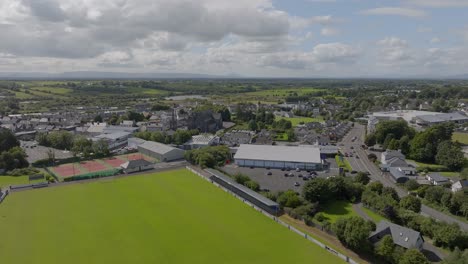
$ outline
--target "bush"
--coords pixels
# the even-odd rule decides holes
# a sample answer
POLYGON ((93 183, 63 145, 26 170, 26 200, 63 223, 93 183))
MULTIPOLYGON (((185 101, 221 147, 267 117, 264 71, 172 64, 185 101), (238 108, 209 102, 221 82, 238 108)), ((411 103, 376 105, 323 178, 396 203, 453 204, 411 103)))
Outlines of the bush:
POLYGON ((244 185, 250 189, 254 191, 259 191, 260 187, 260 185, 256 182, 252 180, 250 180, 244 183, 244 185))

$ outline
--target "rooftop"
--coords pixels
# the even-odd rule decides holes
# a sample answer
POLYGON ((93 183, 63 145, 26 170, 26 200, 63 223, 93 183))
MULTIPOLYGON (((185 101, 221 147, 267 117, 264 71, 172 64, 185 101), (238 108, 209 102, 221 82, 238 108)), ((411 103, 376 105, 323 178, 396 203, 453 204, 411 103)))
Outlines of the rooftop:
POLYGON ((412 229, 407 228, 399 225, 388 222, 389 221, 382 220, 377 224, 376 229, 370 236, 371 237, 377 234, 382 233, 389 233, 392 237, 394 243, 405 248, 413 248, 417 247, 417 242, 419 237, 421 236, 420 233, 412 229))
POLYGON ((169 153, 169 152, 174 150, 178 150, 178 149, 171 146, 156 142, 150 141, 145 141, 145 142, 139 145, 138 147, 139 147, 153 151, 158 152, 156 153, 164 154, 169 153))
POLYGON ((241 144, 234 158, 237 159, 258 160, 281 161, 292 162, 315 163, 321 163, 320 150, 321 149, 313 147, 295 146, 283 146, 261 145, 251 145, 241 144))

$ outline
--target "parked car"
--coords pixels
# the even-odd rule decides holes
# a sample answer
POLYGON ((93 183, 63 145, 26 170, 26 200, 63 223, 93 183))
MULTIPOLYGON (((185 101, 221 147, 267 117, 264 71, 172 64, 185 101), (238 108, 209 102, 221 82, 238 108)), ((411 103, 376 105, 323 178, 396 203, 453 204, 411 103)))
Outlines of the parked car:
POLYGON ((301 171, 300 168, 296 168, 296 172, 300 172, 301 171))
POLYGON ((298 177, 301 178, 304 176, 301 174, 299 174, 298 177))
POLYGON ((300 187, 300 183, 296 182, 295 181, 294 186, 298 187, 299 185, 300 187))
POLYGON ((353 171, 352 169, 351 174, 356 174, 358 172, 354 170, 353 171))
POLYGON ((270 171, 265 174, 267 175, 272 175, 272 172, 270 171))

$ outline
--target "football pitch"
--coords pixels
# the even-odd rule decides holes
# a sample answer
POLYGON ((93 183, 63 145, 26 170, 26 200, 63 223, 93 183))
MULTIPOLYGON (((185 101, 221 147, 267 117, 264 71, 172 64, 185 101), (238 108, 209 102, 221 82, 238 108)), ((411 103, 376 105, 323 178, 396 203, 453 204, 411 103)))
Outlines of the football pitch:
POLYGON ((166 263, 342 263, 343 261, 320 247, 281 226, 222 190, 188 171, 184 169, 153 174, 133 176, 115 179, 103 179, 89 183, 81 183, 14 193, 8 196, 0 206, 0 258, 3 263, 166 263))

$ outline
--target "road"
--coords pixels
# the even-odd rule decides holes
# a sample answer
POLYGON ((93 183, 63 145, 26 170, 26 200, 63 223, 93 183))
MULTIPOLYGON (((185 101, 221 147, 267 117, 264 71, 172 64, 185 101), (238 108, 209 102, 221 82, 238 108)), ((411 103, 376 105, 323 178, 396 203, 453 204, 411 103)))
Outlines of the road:
MULTIPOLYGON (((372 152, 365 150, 360 146, 364 143, 365 130, 365 126, 356 124, 342 140, 339 145, 343 152, 351 152, 355 151, 355 154, 351 157, 347 158, 354 170, 359 171, 369 171, 371 180, 380 182, 385 186, 394 188, 400 197, 408 196, 408 192, 398 186, 391 180, 384 175, 377 166, 368 159, 367 155, 372 152), (357 138, 353 143, 352 139, 355 137, 357 138)), ((457 223, 462 230, 468 231, 468 224, 465 222, 422 204, 421 211, 422 215, 431 217, 440 221, 444 221, 448 223, 457 223)))

